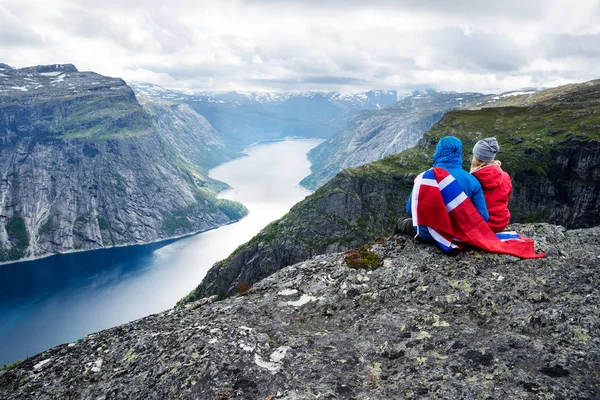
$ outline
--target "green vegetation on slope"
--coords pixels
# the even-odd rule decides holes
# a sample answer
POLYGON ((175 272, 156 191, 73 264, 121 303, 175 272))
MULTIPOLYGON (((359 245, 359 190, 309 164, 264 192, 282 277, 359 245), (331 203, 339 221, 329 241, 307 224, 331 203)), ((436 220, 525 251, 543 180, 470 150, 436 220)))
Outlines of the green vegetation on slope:
POLYGON ((600 80, 576 85, 568 85, 535 94, 536 103, 526 96, 512 100, 510 104, 518 104, 522 106, 486 107, 476 110, 449 111, 424 137, 417 147, 387 158, 375 164, 397 164, 407 172, 416 173, 428 168, 436 145, 442 136, 452 135, 462 139, 464 168, 469 171, 472 147, 481 138, 493 136, 499 140, 501 151, 497 157, 502 163, 502 168, 512 176, 514 189, 510 205, 513 222, 534 222, 547 221, 571 227, 588 227, 600 223, 600 216, 595 211, 597 207, 599 162, 598 155, 600 151, 600 80), (574 206, 581 201, 581 206, 574 206))
POLYGON ((29 234, 27 231, 24 219, 18 215, 9 220, 5 227, 9 240, 13 246, 6 248, 0 248, 0 262, 21 258, 25 256, 25 253, 29 245, 29 234))
POLYGON ((64 116, 53 126, 53 130, 63 139, 86 138, 92 140, 105 140, 117 137, 136 136, 154 131, 149 117, 136 101, 112 101, 106 98, 99 97, 89 101, 79 101, 70 103, 64 116))

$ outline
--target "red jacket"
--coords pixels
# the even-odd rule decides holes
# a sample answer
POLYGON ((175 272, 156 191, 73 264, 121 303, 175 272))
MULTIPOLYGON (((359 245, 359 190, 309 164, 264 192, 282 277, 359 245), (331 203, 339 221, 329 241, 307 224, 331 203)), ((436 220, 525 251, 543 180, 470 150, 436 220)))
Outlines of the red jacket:
POLYGON ((488 224, 493 232, 500 232, 504 230, 510 221, 510 213, 508 209, 508 202, 512 192, 512 185, 510 176, 497 165, 488 165, 477 170, 472 173, 478 180, 481 184, 489 214, 489 219, 488 224))

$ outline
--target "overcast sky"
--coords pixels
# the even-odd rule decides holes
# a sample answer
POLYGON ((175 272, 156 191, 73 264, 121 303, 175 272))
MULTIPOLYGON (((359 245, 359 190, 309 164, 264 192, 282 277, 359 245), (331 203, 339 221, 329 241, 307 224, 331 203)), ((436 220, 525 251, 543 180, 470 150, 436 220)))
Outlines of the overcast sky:
POLYGON ((471 0, 369 0, 241 0, 237 1, 125 0, 0 0, 0 61, 19 68, 38 64, 73 63, 80 69, 123 78, 127 81, 146 81, 172 88, 195 90, 316 90, 350 92, 387 88, 407 91, 417 88, 431 88, 442 90, 498 92, 532 86, 551 86, 600 78, 600 0, 505 0, 496 2, 471 0))

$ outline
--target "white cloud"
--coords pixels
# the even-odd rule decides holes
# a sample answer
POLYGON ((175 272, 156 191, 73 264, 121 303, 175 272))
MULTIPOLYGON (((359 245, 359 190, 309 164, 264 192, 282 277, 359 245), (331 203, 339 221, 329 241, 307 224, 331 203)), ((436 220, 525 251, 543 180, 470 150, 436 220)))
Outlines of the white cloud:
POLYGON ((376 0, 366 3, 358 0, 280 1, 273 0, 203 1, 174 0, 167 3, 157 0, 0 0, 0 47, 1 61, 19 67, 40 64, 73 63, 81 70, 92 70, 106 75, 122 77, 128 81, 148 81, 174 88, 224 90, 327 90, 354 91, 375 88, 393 88, 407 90, 418 87, 432 87, 445 90, 506 90, 529 86, 550 86, 554 84, 598 78, 600 23, 599 0, 562 1, 552 0, 483 2, 472 0, 454 1, 376 0))

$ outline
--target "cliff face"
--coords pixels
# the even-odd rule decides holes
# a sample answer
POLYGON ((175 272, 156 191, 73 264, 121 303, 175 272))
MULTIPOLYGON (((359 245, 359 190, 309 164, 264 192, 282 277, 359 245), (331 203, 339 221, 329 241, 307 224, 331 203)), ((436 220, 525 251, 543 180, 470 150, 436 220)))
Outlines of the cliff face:
POLYGON ((512 175, 514 191, 509 207, 512 214, 511 222, 545 221, 573 228, 600 225, 600 126, 597 121, 600 110, 600 84, 595 81, 553 90, 553 96, 541 93, 543 100, 519 106, 488 108, 477 110, 450 111, 424 136, 416 147, 355 169, 344 170, 295 207, 284 217, 268 226, 249 242, 239 247, 231 256, 215 265, 195 291, 185 301, 212 295, 224 296, 233 294, 240 283, 257 281, 281 268, 303 260, 309 256, 346 249, 390 234, 397 219, 404 214, 404 207, 417 174, 431 167, 433 153, 440 138, 447 135, 455 135, 463 141, 464 169, 469 169, 472 146, 483 137, 496 136, 503 152, 497 158, 503 161, 503 168, 512 175))
POLYGON ((242 295, 215 302, 213 297, 95 334, 73 343, 52 348, 0 373, 0 397, 18 399, 91 398, 202 399, 429 398, 593 399, 600 397, 600 316, 597 305, 600 301, 598 258, 600 241, 600 228, 569 231, 546 223, 512 227, 536 240, 538 249, 549 253, 546 259, 519 260, 510 256, 491 254, 472 249, 450 258, 436 248, 400 235, 371 246, 356 256, 340 253, 324 255, 284 269, 258 283, 242 295), (352 269, 348 265, 363 258, 370 269, 352 269))
MULTIPOLYGON (((178 162, 186 164, 189 168, 195 168, 204 175, 208 174, 208 170, 241 154, 230 150, 226 145, 220 133, 204 118, 187 105, 163 100, 142 95, 137 95, 137 99, 151 117, 161 139, 173 153, 173 157, 177 158, 178 162)), ((215 185, 223 185, 223 183, 214 181, 215 185)))
POLYGON ((303 185, 314 190, 330 179, 342 169, 356 167, 408 149, 415 146, 427 131, 449 110, 465 106, 470 103, 483 98, 483 95, 476 93, 442 93, 432 92, 414 94, 382 110, 361 113, 354 117, 350 118, 343 128, 335 136, 309 152, 309 159, 312 163, 311 169, 313 173, 301 181, 303 185))
POLYGON ((246 210, 238 204, 215 199, 210 179, 179 154, 180 150, 154 127, 151 116, 140 106, 130 88, 120 79, 109 78, 90 72, 79 72, 71 65, 53 65, 3 71, 0 77, 0 262, 80 249, 91 249, 123 244, 143 243, 219 226, 241 217, 246 210))

